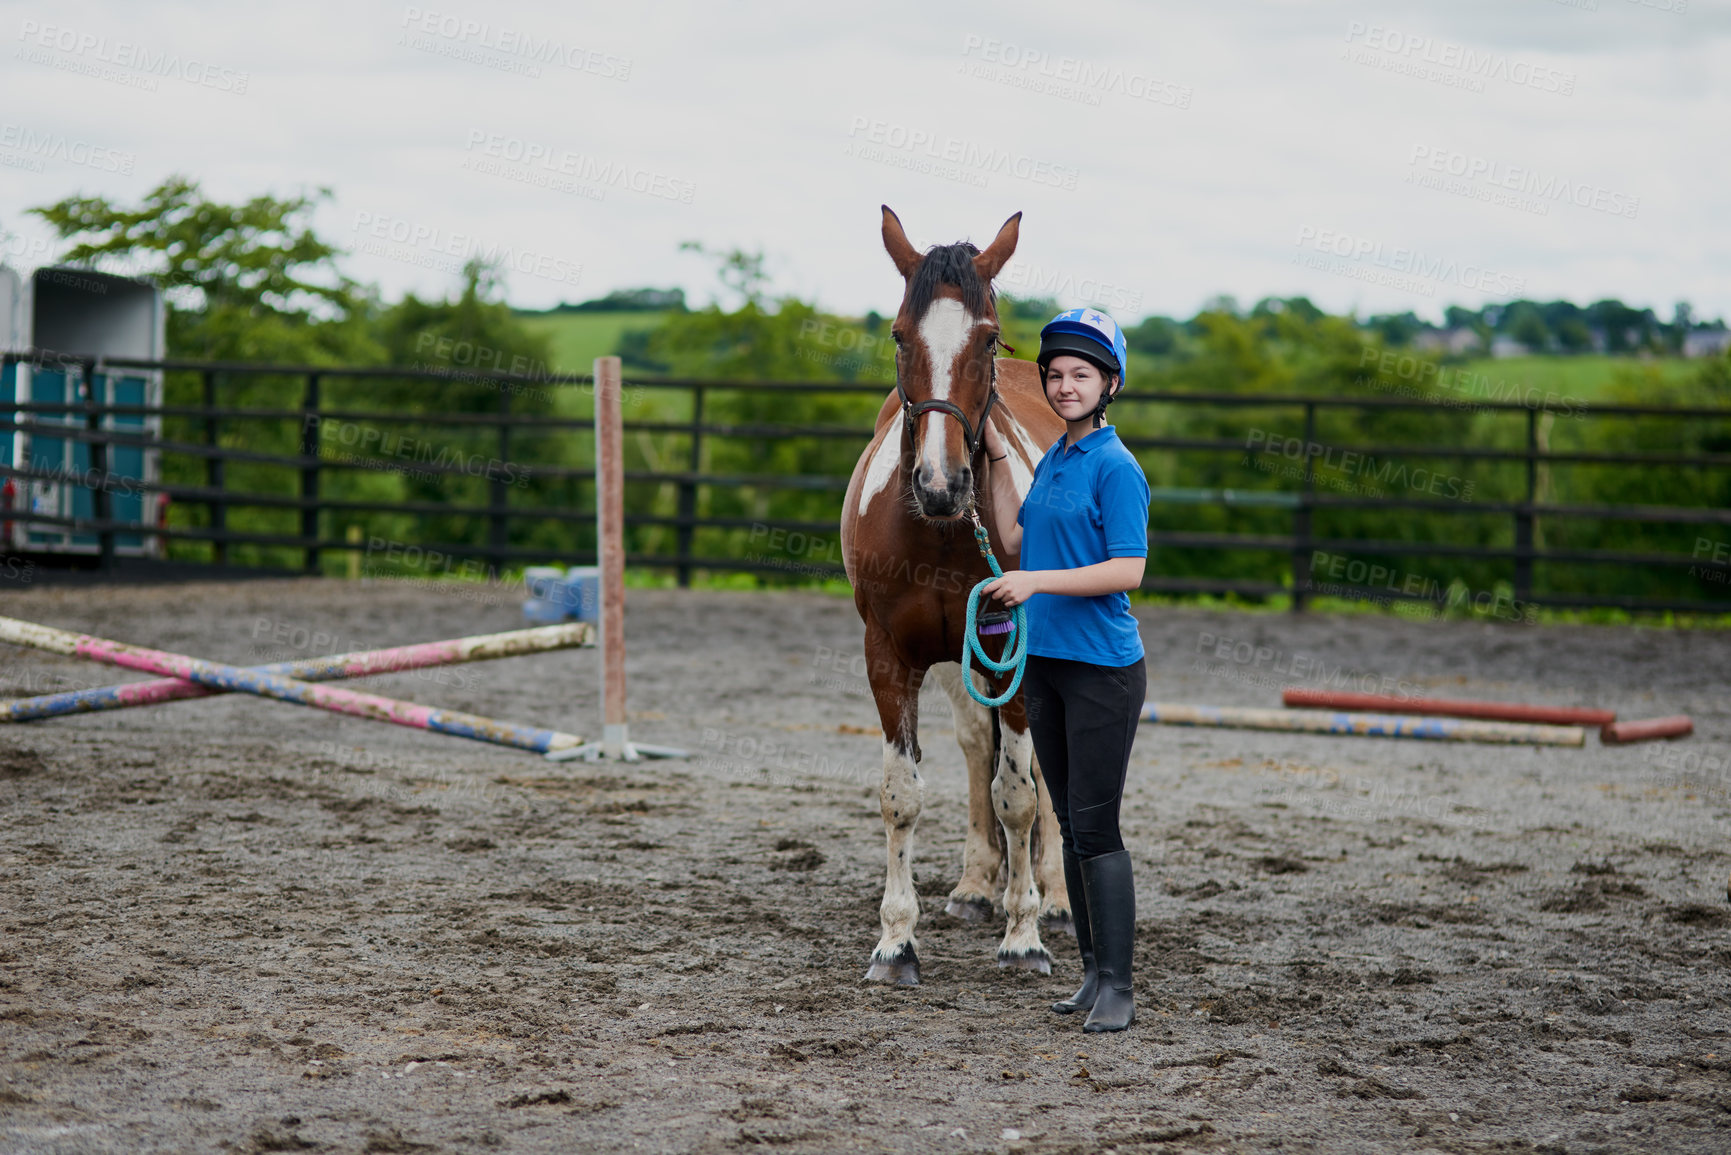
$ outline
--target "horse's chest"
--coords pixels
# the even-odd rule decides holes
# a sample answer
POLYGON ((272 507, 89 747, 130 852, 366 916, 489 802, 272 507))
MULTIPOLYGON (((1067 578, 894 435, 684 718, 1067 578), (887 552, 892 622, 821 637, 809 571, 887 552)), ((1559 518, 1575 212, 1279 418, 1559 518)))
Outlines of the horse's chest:
POLYGON ((918 575, 926 580, 924 586, 917 581, 884 608, 884 623, 899 643, 910 664, 923 667, 934 663, 959 661, 965 632, 967 595, 977 582, 991 576, 982 566, 977 574, 970 568, 933 564, 918 575))

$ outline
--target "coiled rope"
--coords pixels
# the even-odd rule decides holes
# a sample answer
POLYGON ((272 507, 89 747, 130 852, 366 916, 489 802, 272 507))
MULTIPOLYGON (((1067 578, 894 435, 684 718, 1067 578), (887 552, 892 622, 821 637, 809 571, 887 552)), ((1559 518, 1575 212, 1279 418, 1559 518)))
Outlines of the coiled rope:
POLYGON ((990 566, 993 576, 976 584, 968 595, 965 639, 962 659, 964 683, 971 697, 983 706, 997 708, 1008 702, 1016 693, 1023 676, 1027 654, 1027 635, 1025 605, 1016 605, 1013 610, 1013 641, 1004 661, 997 661, 986 653, 976 628, 977 609, 985 586, 1004 575, 992 551, 988 535, 975 510, 970 508, 969 513, 974 525, 974 534, 981 553, 990 566), (971 661, 976 656, 983 667, 997 673, 1014 671, 1010 684, 1003 694, 994 698, 984 696, 976 687, 972 678, 971 661))

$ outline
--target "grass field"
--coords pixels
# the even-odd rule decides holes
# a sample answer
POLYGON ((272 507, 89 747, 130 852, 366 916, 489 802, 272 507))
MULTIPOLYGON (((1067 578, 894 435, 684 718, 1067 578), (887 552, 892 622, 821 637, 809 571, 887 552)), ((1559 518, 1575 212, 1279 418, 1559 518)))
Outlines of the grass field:
POLYGON ((532 332, 548 334, 553 347, 552 369, 557 372, 585 373, 590 372, 594 358, 616 352, 621 334, 629 329, 653 329, 666 314, 654 312, 614 312, 568 313, 520 314, 519 318, 532 332))
POLYGON ((1536 356, 1499 359, 1485 358, 1466 362, 1457 368, 1464 379, 1483 375, 1495 388, 1504 382, 1545 393, 1594 402, 1620 375, 1655 373, 1666 383, 1680 382, 1698 372, 1701 362, 1675 358, 1649 359, 1596 355, 1550 357, 1536 356))

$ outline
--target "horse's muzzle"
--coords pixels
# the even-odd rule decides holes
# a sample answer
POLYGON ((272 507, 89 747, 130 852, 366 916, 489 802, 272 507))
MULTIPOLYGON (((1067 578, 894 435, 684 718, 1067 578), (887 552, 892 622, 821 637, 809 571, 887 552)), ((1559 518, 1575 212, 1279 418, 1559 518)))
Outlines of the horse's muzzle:
POLYGON ((912 488, 919 511, 923 516, 933 519, 951 519, 961 516, 965 510, 967 500, 973 489, 973 474, 970 465, 945 471, 940 485, 935 470, 928 464, 922 463, 913 471, 912 488))

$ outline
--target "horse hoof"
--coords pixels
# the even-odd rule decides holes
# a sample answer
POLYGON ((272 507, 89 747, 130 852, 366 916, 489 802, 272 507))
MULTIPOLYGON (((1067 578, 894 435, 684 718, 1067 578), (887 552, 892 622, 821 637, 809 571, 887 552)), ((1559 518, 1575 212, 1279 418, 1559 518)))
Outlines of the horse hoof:
POLYGON ((1039 929, 1043 936, 1052 935, 1066 935, 1074 939, 1076 933, 1075 924, 1071 913, 1066 911, 1042 915, 1039 921, 1039 929))
POLYGON ((920 981, 918 957, 911 947, 903 947, 893 958, 885 959, 874 954, 865 976, 865 981, 903 986, 918 986, 920 981))
POLYGON ((966 922, 987 922, 993 916, 993 904, 988 900, 978 898, 951 896, 945 908, 945 913, 966 922))
POLYGON ((997 956, 998 968, 1030 971, 1049 976, 1052 970, 1050 956, 1043 948, 1020 952, 1008 952, 1000 950, 997 956))

